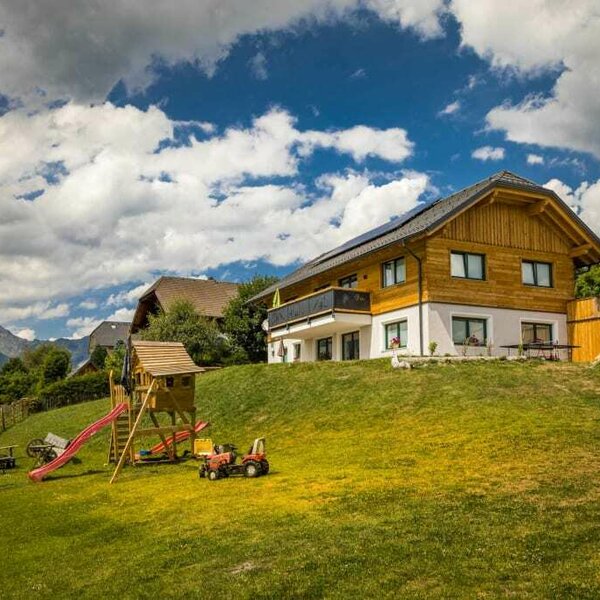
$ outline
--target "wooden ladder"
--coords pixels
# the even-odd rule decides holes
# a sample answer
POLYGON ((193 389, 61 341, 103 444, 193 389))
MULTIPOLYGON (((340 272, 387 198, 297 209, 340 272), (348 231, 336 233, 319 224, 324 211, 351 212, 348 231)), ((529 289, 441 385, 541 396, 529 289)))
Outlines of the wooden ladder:
POLYGON ((129 412, 124 412, 117 418, 113 426, 114 428, 111 438, 109 454, 109 462, 113 463, 117 463, 126 445, 130 432, 130 417, 129 412))

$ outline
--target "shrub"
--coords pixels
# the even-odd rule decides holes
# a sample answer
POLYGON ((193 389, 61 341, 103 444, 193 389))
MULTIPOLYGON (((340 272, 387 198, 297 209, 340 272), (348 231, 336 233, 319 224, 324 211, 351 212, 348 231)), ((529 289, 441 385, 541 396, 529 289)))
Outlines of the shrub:
POLYGON ((45 409, 54 408, 107 397, 110 393, 108 377, 105 372, 99 372, 63 380, 49 385, 42 389, 39 395, 40 406, 45 409))

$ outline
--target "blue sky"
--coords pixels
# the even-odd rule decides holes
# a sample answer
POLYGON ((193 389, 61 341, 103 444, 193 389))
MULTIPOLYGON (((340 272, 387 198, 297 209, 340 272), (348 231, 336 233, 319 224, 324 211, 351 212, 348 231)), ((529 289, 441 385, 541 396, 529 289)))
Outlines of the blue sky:
POLYGON ((600 228, 600 75, 597 71, 600 31, 595 3, 582 1, 576 16, 559 14, 551 3, 539 0, 521 11, 490 0, 480 3, 406 0, 249 2, 254 11, 207 2, 199 13, 164 7, 165 13, 122 12, 119 0, 95 6, 95 20, 69 15, 66 37, 61 17, 69 4, 55 0, 45 8, 0 3, 0 95, 0 150, 6 158, 0 161, 0 322, 25 337, 81 336, 106 317, 128 319, 140 290, 162 272, 243 281, 257 273, 284 274, 304 260, 413 207, 449 193, 505 168, 553 188, 599 232, 600 228), (531 43, 506 44, 511 35, 531 43))

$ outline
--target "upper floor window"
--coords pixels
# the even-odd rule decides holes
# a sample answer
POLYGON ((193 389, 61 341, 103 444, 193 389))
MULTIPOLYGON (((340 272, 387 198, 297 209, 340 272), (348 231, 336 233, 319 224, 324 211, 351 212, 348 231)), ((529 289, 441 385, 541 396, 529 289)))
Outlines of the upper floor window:
POLYGON ((396 284, 405 282, 406 278, 406 271, 405 258, 400 258, 385 262, 382 266, 382 287, 388 287, 396 284))
POLYGON ((485 280, 485 256, 481 254, 477 254, 453 251, 451 254, 451 273, 452 277, 480 280, 485 280))
POLYGON ((522 263, 522 278, 523 284, 528 285, 542 287, 552 287, 552 265, 549 263, 530 261, 524 260, 522 263))
POLYGON ((356 288, 358 284, 358 279, 357 274, 353 274, 346 277, 341 278, 339 281, 339 286, 345 288, 356 288))

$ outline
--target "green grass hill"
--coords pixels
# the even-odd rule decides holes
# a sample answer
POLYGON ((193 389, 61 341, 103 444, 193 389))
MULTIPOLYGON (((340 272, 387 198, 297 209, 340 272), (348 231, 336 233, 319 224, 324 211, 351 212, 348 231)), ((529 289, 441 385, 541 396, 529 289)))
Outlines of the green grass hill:
POLYGON ((69 438, 108 410, 107 399, 33 416, 0 436, 0 445, 19 443, 19 469, 0 476, 1 553, 0 594, 3 598, 275 598, 600 598, 600 373, 580 365, 506 362, 430 365, 407 371, 392 371, 387 360, 343 363, 232 367, 197 378, 198 415, 213 422, 210 434, 216 442, 232 441, 245 450, 255 436, 266 435, 272 474, 256 479, 198 480, 196 462, 125 468, 117 484, 109 486, 111 467, 106 465, 109 429, 95 436, 79 454, 80 462, 69 464, 38 486, 25 479, 31 460, 22 455, 27 440, 52 432, 69 438))

